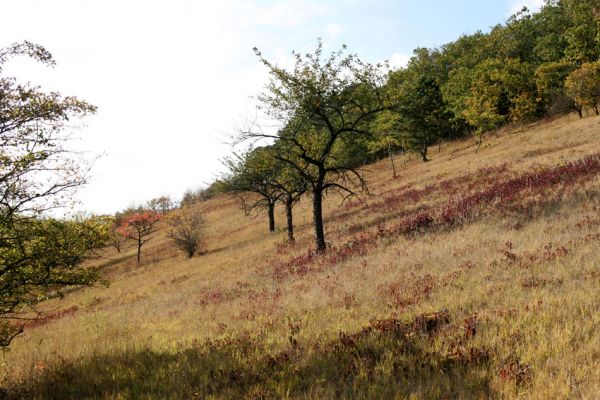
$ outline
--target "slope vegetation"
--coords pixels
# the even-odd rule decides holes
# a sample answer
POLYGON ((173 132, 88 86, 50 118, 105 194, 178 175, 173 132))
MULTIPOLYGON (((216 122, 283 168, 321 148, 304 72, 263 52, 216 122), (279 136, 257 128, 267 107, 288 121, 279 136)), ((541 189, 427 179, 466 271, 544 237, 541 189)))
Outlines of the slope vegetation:
POLYGON ((235 197, 221 196, 198 205, 207 216, 207 253, 189 260, 173 251, 163 231, 146 247, 141 267, 136 266, 133 248, 118 254, 109 249, 95 263, 103 265, 110 285, 78 290, 43 304, 44 318, 30 323, 24 335, 3 355, 3 379, 9 398, 291 398, 592 398, 600 393, 600 290, 600 118, 569 116, 515 130, 507 128, 489 135, 477 155, 471 140, 453 142, 431 150, 432 162, 407 159, 398 179, 391 179, 391 167, 386 160, 367 167, 371 195, 339 206, 339 199, 329 196, 326 209, 326 231, 330 248, 323 256, 312 253, 310 201, 302 201, 296 209, 297 241, 293 246, 284 243, 283 214, 278 214, 282 233, 268 236, 265 217, 245 218, 235 197))

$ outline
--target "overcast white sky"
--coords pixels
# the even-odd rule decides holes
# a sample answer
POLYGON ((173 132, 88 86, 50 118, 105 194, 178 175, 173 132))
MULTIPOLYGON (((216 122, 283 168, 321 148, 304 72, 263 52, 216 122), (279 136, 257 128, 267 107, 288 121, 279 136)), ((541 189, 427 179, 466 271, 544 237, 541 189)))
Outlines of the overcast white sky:
POLYGON ((404 65, 415 46, 432 47, 456 39, 460 34, 483 30, 501 22, 524 5, 537 10, 543 0, 361 0, 300 1, 238 0, 205 1, 189 0, 0 0, 0 13, 4 17, 0 29, 0 48, 25 39, 43 45, 54 55, 58 66, 49 69, 25 59, 12 60, 5 68, 4 73, 68 95, 75 95, 100 107, 97 114, 84 120, 85 125, 76 135, 80 138, 77 147, 103 156, 94 164, 92 181, 79 194, 83 209, 95 212, 113 212, 163 194, 179 198, 186 188, 194 188, 212 180, 221 167, 220 158, 232 151, 226 141, 239 122, 254 112, 251 97, 258 93, 266 81, 266 72, 251 50, 256 45, 268 59, 286 63, 292 50, 307 51, 313 47, 320 36, 331 51, 344 43, 365 60, 373 62, 389 59, 395 65, 404 65))

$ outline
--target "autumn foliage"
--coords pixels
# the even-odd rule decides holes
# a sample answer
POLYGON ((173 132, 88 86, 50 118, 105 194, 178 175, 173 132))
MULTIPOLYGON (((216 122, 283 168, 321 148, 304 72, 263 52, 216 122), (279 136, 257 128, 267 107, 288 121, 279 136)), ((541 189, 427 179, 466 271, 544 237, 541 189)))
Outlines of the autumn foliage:
POLYGON ((123 218, 122 224, 117 228, 117 232, 124 237, 137 243, 137 258, 138 264, 141 260, 141 247, 150 240, 149 236, 157 230, 156 224, 161 218, 161 214, 154 211, 145 211, 133 213, 123 218))

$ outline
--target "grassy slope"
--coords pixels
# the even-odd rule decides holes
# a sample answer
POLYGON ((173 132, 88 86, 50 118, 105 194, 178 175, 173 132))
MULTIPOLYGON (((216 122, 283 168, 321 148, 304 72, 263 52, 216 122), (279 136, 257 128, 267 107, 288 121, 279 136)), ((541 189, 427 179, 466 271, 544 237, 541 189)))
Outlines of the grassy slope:
MULTIPOLYGON (((526 191, 507 207, 481 204, 476 215, 453 226, 424 227, 419 234, 385 235, 363 247, 306 262, 306 252, 312 245, 310 203, 306 199, 296 207, 297 242, 294 247, 284 246, 283 215, 278 215, 282 233, 268 236, 265 217, 245 218, 234 198, 221 196, 200 205, 208 219, 208 254, 188 260, 176 254, 162 235, 145 247, 145 265, 136 268, 133 247, 118 255, 107 250, 105 264, 111 286, 79 290, 41 306, 56 317, 31 328, 4 354, 3 379, 15 397, 183 398, 226 397, 374 398, 381 397, 508 397, 553 398, 594 397, 600 394, 600 290, 600 231, 600 177, 595 176, 567 189, 559 184, 542 192, 526 191), (285 264, 293 256, 300 256, 295 266, 285 264)), ((478 155, 469 139, 431 150, 432 161, 426 164, 410 159, 395 181, 386 160, 369 167, 368 179, 373 196, 340 209, 335 198, 328 199, 326 210, 326 238, 340 249, 347 243, 425 211, 436 213, 452 199, 537 168, 550 167, 600 151, 600 119, 567 117, 529 127, 525 132, 502 131, 488 137, 478 155)))

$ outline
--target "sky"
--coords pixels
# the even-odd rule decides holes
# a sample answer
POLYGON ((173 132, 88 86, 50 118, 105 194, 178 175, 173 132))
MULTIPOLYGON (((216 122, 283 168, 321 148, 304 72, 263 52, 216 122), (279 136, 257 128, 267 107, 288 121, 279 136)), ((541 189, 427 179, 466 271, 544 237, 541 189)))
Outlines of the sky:
POLYGON ((542 0, 231 0, 210 1, 190 0, 0 0, 0 14, 4 17, 0 29, 0 48, 25 40, 42 45, 54 55, 57 65, 51 69, 24 58, 13 59, 4 67, 3 74, 36 84, 47 90, 56 90, 65 95, 74 95, 97 106, 99 112, 82 120, 74 133, 72 146, 94 161, 90 183, 78 192, 79 208, 93 213, 112 213, 162 195, 179 199, 186 189, 204 186, 212 181, 223 168, 220 160, 231 152, 230 139, 244 120, 255 117, 254 96, 258 95, 268 79, 267 71, 251 50, 256 45, 266 58, 284 66, 290 65, 292 50, 304 52, 313 50, 318 38, 322 38, 326 51, 338 50, 344 43, 362 59, 373 63, 388 60, 395 67, 404 66, 415 48, 440 46, 465 34, 488 30, 525 6, 535 11, 543 4, 542 0))

